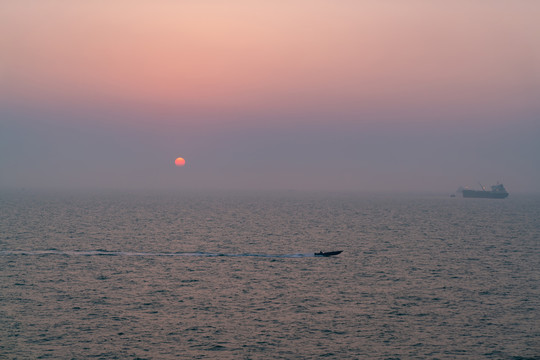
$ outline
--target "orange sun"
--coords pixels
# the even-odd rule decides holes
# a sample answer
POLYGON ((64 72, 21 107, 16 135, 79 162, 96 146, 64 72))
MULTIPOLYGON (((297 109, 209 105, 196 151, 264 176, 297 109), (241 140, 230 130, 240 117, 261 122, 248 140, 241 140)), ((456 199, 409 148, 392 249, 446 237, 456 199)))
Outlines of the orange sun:
POLYGON ((178 167, 180 167, 184 166, 186 162, 185 163, 185 159, 181 157, 178 157, 175 161, 175 165, 178 167))

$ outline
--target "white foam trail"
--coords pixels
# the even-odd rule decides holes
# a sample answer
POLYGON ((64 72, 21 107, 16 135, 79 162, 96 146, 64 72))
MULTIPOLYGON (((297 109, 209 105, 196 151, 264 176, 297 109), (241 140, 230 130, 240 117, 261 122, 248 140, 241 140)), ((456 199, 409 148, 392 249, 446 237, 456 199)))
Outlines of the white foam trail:
POLYGON ((314 253, 282 254, 256 254, 252 253, 240 254, 211 253, 201 252, 177 252, 173 253, 157 252, 135 252, 117 251, 95 250, 90 251, 76 250, 68 250, 64 251, 53 249, 48 250, 0 250, 0 256, 19 255, 37 256, 44 255, 82 256, 128 256, 151 257, 179 257, 190 256, 213 257, 256 257, 279 258, 294 258, 313 257, 314 253))

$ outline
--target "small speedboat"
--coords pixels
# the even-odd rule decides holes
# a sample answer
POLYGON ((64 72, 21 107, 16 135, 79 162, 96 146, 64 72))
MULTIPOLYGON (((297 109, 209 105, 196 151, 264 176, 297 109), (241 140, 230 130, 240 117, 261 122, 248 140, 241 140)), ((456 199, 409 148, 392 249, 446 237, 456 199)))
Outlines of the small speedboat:
POLYGON ((341 251, 335 251, 325 252, 321 251, 317 253, 314 253, 314 256, 321 256, 326 257, 338 255, 343 252, 341 251))

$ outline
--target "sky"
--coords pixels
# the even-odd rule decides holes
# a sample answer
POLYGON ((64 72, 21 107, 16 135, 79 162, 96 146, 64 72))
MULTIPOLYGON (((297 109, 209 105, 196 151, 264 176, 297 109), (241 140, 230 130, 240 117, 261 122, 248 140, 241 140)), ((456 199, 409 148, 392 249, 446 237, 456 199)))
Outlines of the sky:
POLYGON ((5 0, 0 2, 0 188, 117 189, 165 189, 169 190, 214 189, 427 192, 452 193, 460 186, 477 187, 502 182, 511 193, 540 192, 540 0, 458 0, 454 1, 306 0, 273 1, 253 0, 151 0, 47 0, 33 1, 5 0), (175 167, 176 157, 185 157, 186 166, 175 167))

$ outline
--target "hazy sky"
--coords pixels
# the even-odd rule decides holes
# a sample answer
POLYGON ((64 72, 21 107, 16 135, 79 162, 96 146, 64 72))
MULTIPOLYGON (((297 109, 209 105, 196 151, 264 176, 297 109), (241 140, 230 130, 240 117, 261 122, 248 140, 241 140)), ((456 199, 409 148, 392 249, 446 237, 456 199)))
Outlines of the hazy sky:
POLYGON ((0 187, 17 188, 26 187, 152 189, 268 189, 453 192, 459 185, 475 187, 503 182, 510 192, 539 192, 540 183, 540 0, 386 1, 292 0, 288 1, 236 0, 172 1, 168 0, 24 1, 0 1, 0 187), (175 167, 174 161, 179 155, 187 159, 185 167, 175 167))

